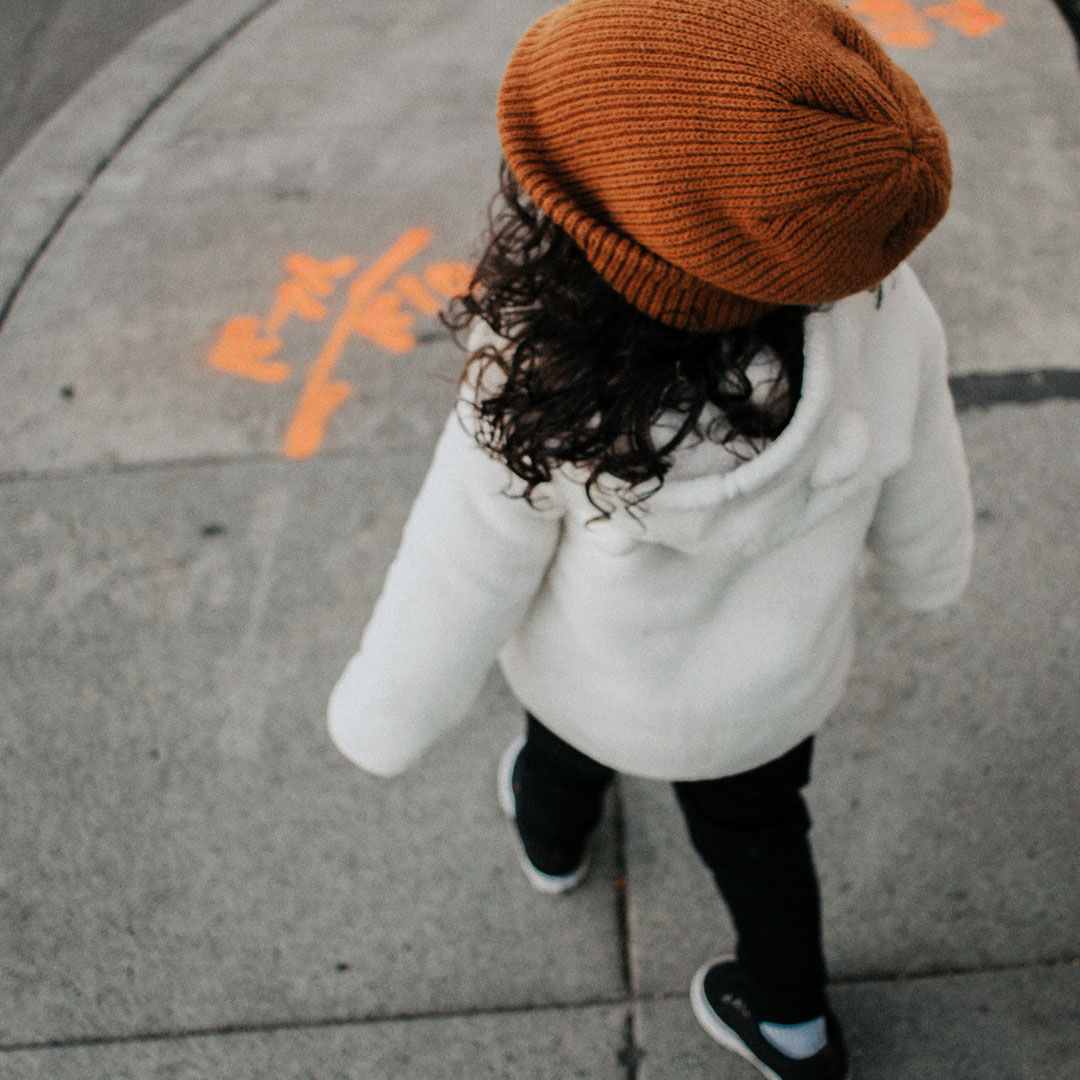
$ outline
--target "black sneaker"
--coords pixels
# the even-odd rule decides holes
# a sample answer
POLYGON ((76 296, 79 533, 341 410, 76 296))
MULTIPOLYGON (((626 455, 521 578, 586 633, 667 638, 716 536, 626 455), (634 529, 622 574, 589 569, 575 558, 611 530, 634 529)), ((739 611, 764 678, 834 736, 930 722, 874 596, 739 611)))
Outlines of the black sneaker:
POLYGON ((794 1059, 783 1054, 764 1038, 745 1001, 741 972, 736 961, 729 959, 709 961, 697 971, 692 982, 690 994, 694 1014, 707 1033, 720 1044, 749 1061, 769 1080, 843 1080, 848 1074, 847 1054, 839 1027, 831 1013, 826 1014, 828 1042, 819 1052, 806 1059, 794 1059))
POLYGON ((581 883, 588 871, 588 856, 583 852, 567 852, 561 849, 541 850, 531 843, 529 852, 516 825, 516 787, 514 777, 518 757, 525 744, 525 736, 519 736, 506 750, 500 762, 497 777, 499 802, 506 816, 510 819, 519 862, 529 882, 539 891, 550 895, 561 894, 569 891, 581 883))

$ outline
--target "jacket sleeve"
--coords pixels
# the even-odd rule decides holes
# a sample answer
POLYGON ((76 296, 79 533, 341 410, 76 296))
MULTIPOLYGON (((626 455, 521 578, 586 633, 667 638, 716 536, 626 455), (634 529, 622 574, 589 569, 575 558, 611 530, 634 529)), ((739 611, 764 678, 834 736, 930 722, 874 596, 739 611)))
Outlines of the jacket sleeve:
POLYGON ((920 289, 924 331, 920 373, 920 386, 912 433, 912 454, 904 466, 885 481, 868 538, 868 546, 874 557, 869 574, 871 585, 913 611, 929 611, 952 603, 964 589, 970 572, 973 531, 973 512, 967 465, 947 376, 945 339, 938 316, 920 289))
POLYGON ((456 413, 450 416, 436 449, 433 462, 408 519, 399 548, 357 652, 349 662, 329 697, 328 720, 331 738, 345 756, 362 768, 382 776, 398 774, 414 763, 434 741, 464 718, 499 650, 520 623, 546 571, 560 532, 560 510, 553 504, 536 508, 507 492, 517 481, 506 467, 479 446, 456 413))

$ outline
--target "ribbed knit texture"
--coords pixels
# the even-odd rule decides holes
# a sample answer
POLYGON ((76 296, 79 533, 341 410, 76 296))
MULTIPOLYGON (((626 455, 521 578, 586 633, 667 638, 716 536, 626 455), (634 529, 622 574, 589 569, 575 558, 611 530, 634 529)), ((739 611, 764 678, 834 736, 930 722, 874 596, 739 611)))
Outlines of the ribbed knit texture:
POLYGON ((499 95, 498 120, 503 152, 520 185, 539 207, 570 234, 602 277, 639 310, 675 327, 718 331, 746 324, 776 305, 828 303, 877 284, 905 258, 945 214, 952 179, 947 144, 942 127, 910 76, 892 62, 859 22, 832 0, 575 0, 542 16, 525 34, 510 60, 499 95))

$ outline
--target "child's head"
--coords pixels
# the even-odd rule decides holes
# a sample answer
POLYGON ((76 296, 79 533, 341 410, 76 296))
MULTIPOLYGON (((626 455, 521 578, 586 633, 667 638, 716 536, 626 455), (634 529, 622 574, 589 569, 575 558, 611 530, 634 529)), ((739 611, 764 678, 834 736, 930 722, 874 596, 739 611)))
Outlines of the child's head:
POLYGON ((447 323, 459 331, 479 317, 509 342, 506 348, 487 347, 471 358, 467 376, 499 389, 478 402, 481 440, 533 488, 566 463, 586 470, 591 498, 607 475, 636 488, 631 503, 661 485, 677 448, 690 435, 755 449, 785 427, 800 395, 805 310, 875 286, 905 258, 946 212, 951 176, 945 133, 915 85, 844 8, 830 0, 574 0, 540 18, 517 44, 498 97, 498 123, 505 160, 501 205, 468 294, 455 304, 447 323), (767 399, 752 393, 747 366, 765 348, 780 362, 767 399), (683 416, 675 432, 658 444, 654 423, 663 412, 683 416))
POLYGON ((868 288, 886 277, 939 221, 947 206, 951 175, 946 138, 936 117, 910 77, 892 62, 857 20, 832 0, 575 0, 542 16, 521 39, 504 75, 497 112, 505 159, 524 192, 583 249, 595 270, 637 309, 672 326, 711 331, 746 325, 777 304, 824 304, 868 288))
POLYGON ((792 415, 801 388, 804 306, 775 306, 750 324, 719 332, 681 329, 640 312, 607 283, 564 229, 535 206, 504 164, 489 235, 467 293, 455 300, 443 321, 455 332, 470 332, 476 319, 490 327, 505 343, 484 346, 469 355, 462 381, 477 389, 478 439, 526 482, 526 497, 564 464, 585 470, 588 495, 605 517, 613 506, 609 477, 621 482, 618 501, 636 505, 661 486, 674 452, 691 434, 727 445, 739 457, 755 451, 779 434, 792 415), (754 358, 767 349, 779 366, 765 386, 754 387, 747 373, 754 358), (662 413, 681 418, 658 438, 654 423, 662 413))

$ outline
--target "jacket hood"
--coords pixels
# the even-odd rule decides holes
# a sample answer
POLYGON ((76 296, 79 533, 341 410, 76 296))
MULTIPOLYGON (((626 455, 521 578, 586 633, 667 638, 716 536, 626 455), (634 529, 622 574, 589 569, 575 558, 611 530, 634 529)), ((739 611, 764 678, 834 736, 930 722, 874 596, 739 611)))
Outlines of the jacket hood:
MULTIPOLYGON (((870 426, 863 414, 865 380, 892 382, 889 373, 857 370, 867 335, 875 336, 877 290, 850 297, 808 314, 804 331, 804 366, 801 395, 789 424, 773 442, 747 460, 718 443, 692 438, 676 449, 674 462, 659 490, 627 509, 623 498, 631 489, 613 477, 601 478, 598 495, 606 498, 612 512, 606 519, 586 495, 583 471, 564 466, 534 498, 539 509, 554 513, 568 512, 583 526, 589 539, 610 554, 626 553, 639 544, 654 544, 695 556, 711 550, 752 555, 782 542, 804 521, 810 503, 815 516, 826 513, 858 484, 876 483, 900 463, 887 437, 876 449, 871 446, 870 426)), ((475 328, 468 348, 500 342, 486 326, 475 328)), ((905 419, 897 413, 879 428, 903 427, 905 419)), ((905 265, 897 276, 911 274, 905 265)), ((882 288, 893 287, 893 277, 882 288)))
MULTIPOLYGON (((588 521, 587 532, 598 545, 612 553, 629 550, 638 543, 657 544, 693 555, 712 549, 753 553, 784 538, 804 514, 808 501, 852 480, 866 461, 870 443, 868 425, 839 389, 845 372, 836 370, 852 351, 844 340, 850 320, 837 316, 836 307, 865 304, 862 296, 808 315, 804 335, 804 370, 801 396, 790 422, 772 444, 746 461, 721 444, 698 440, 681 446, 661 488, 631 510, 621 507, 605 520, 585 496, 582 483, 567 469, 555 481, 571 513, 588 521)), ((626 487, 613 480, 601 488, 615 500, 626 487)))

